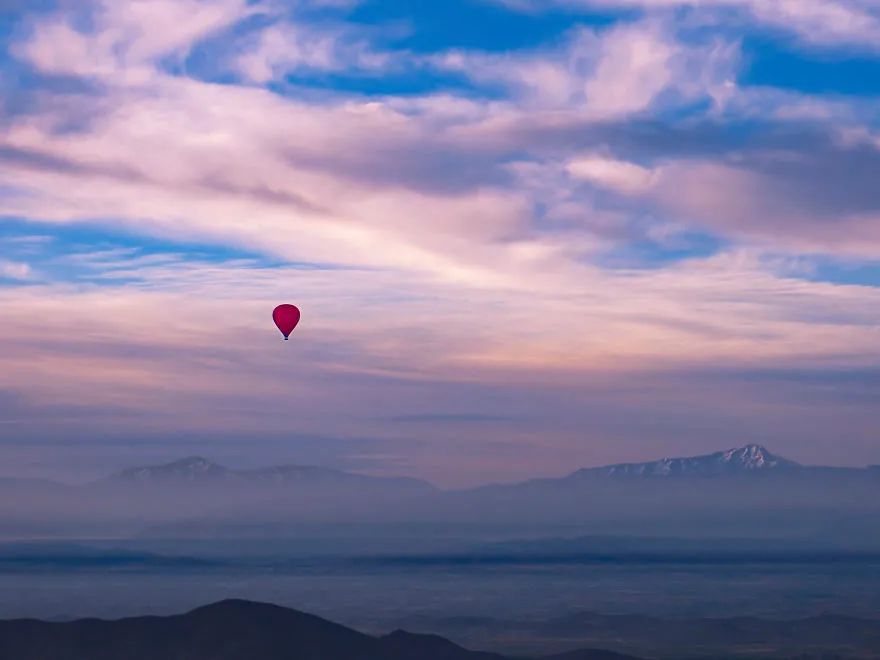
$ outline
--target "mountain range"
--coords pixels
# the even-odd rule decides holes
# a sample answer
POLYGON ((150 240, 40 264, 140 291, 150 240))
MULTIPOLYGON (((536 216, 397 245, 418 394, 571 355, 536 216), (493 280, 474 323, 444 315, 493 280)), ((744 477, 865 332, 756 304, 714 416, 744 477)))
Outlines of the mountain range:
POLYGON ((617 464, 594 468, 583 468, 569 475, 569 479, 596 477, 618 478, 623 477, 659 477, 712 476, 777 471, 792 471, 804 468, 800 464, 773 454, 764 447, 753 443, 742 447, 700 456, 677 458, 665 458, 650 462, 617 464))
POLYGON ((421 490, 433 490, 434 486, 422 480, 405 477, 379 477, 314 466, 284 465, 246 470, 233 470, 213 462, 203 457, 193 456, 165 464, 125 469, 109 477, 110 481, 118 483, 208 483, 221 481, 231 484, 239 483, 281 485, 302 483, 325 484, 393 485, 404 489, 421 490))
POLYGON ((304 524, 413 525, 490 530, 494 526, 521 535, 515 528, 567 528, 582 534, 753 537, 772 535, 821 536, 880 547, 880 469, 806 466, 776 455, 756 444, 705 455, 580 469, 564 476, 458 490, 441 490, 419 479, 365 475, 320 467, 289 465, 243 470, 229 468, 196 456, 160 465, 129 468, 92 483, 74 486, 36 480, 0 480, 0 537, 70 537, 143 535, 172 537, 287 536, 304 524))
MULTIPOLYGON (((165 617, 148 616, 110 621, 89 619, 66 622, 47 622, 32 620, 0 621, 0 657, 12 660, 192 660, 401 660, 506 660, 502 655, 467 650, 436 635, 414 634, 399 630, 380 637, 370 636, 306 613, 273 605, 239 600, 228 600, 193 610, 185 614, 165 617)), ((560 656, 556 660, 625 660, 633 657, 605 651, 582 650, 560 656)))
MULTIPOLYGON (((109 479, 120 482, 148 482, 152 481, 205 482, 219 480, 282 483, 313 480, 328 481, 363 480, 384 481, 389 478, 376 477, 313 466, 287 465, 247 470, 232 470, 200 456, 192 456, 165 464, 127 468, 113 475, 109 479)), ((774 455, 762 446, 753 444, 738 448, 699 456, 679 458, 665 458, 652 462, 615 464, 601 467, 580 469, 561 479, 571 479, 587 477, 655 477, 708 476, 801 468, 800 464, 774 455)), ((428 482, 406 478, 390 478, 397 483, 405 483, 425 488, 433 488, 428 482)))
MULTIPOLYGON (((774 454, 761 445, 748 444, 740 447, 698 456, 666 458, 646 462, 613 464, 604 466, 581 468, 563 477, 535 479, 522 483, 566 481, 588 478, 604 478, 611 479, 639 477, 643 478, 712 477, 775 473, 798 473, 824 471, 858 474, 880 473, 877 466, 862 468, 835 468, 819 466, 806 466, 774 454)), ((243 481, 254 483, 332 482, 390 483, 425 490, 435 489, 427 481, 406 477, 377 477, 314 466, 286 465, 247 470, 233 470, 212 462, 204 457, 193 456, 165 464, 129 468, 109 477, 116 481, 148 482, 155 481, 207 482, 212 480, 243 481)))

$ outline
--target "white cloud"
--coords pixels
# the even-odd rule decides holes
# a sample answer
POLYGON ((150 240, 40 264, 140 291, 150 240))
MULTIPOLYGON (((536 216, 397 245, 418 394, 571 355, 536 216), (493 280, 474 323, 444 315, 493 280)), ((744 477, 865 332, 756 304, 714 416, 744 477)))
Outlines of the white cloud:
POLYGON ((628 195, 643 193, 649 189, 655 180, 655 174, 652 170, 633 163, 613 159, 597 155, 586 155, 569 161, 566 168, 569 174, 574 177, 628 195))
POLYGON ((587 111, 598 116, 618 116, 640 111, 648 107, 657 95, 674 82, 671 61, 678 48, 658 30, 644 28, 640 26, 626 26, 613 30, 604 36, 596 69, 585 85, 587 111))

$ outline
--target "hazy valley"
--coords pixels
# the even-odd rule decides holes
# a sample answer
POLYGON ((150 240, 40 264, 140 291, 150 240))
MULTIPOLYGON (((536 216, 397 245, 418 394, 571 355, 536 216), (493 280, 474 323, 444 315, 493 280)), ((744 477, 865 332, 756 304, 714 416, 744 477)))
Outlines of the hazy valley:
POLYGON ((723 652, 758 658, 821 651, 865 658, 878 651, 875 613, 880 611, 880 470, 802 467, 754 445, 711 455, 578 470, 564 477, 448 492, 414 479, 371 477, 312 467, 291 466, 239 471, 197 457, 157 466, 126 469, 97 482, 75 486, 36 481, 3 480, 3 523, 7 539, 0 547, 0 576, 10 597, 0 604, 0 616, 69 619, 87 616, 169 615, 232 597, 271 602, 309 612, 381 636, 396 628, 442 635, 468 647, 518 655, 545 656, 581 648, 599 648, 646 657, 699 657, 723 652), (86 583, 91 597, 85 602, 78 596, 86 583))

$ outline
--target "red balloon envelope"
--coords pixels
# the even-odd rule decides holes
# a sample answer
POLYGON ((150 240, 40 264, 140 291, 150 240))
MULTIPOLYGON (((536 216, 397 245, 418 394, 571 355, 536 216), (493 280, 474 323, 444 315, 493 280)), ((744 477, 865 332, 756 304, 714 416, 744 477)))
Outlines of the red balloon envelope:
POLYGON ((284 340, 288 340, 289 336, 297 325, 300 319, 300 311, 296 306, 288 304, 283 304, 276 307, 273 312, 273 319, 276 325, 284 336, 284 340))

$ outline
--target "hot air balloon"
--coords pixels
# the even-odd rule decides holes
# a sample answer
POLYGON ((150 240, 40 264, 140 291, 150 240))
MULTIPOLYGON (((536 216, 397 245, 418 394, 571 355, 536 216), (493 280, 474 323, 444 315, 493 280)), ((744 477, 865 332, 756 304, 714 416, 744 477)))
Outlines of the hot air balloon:
POLYGON ((300 311, 296 306, 289 304, 283 304, 276 307, 273 312, 273 319, 276 325, 283 335, 285 340, 289 340, 289 336, 297 325, 301 316, 300 311))

